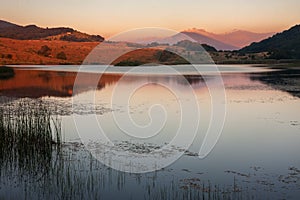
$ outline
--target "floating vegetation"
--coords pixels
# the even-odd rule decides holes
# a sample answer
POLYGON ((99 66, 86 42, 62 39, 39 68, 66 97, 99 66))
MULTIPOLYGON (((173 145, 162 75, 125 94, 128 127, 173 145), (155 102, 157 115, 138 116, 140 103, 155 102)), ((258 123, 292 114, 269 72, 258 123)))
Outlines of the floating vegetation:
POLYGON ((86 115, 93 114, 102 115, 106 113, 112 112, 112 109, 107 105, 106 105, 99 103, 91 104, 93 103, 81 103, 73 102, 69 99, 48 98, 42 98, 43 102, 48 105, 48 109, 50 110, 53 115, 58 115, 63 116, 75 114, 82 115, 86 115))
MULTIPOLYGON (((29 155, 21 154, 27 158, 27 163, 20 165, 16 165, 13 171, 1 170, 0 179, 0 194, 8 199, 21 199, 25 197, 28 199, 110 199, 114 198, 119 199, 185 199, 189 200, 198 199, 206 200, 239 199, 260 199, 261 195, 266 199, 277 196, 276 191, 261 191, 258 184, 253 185, 254 188, 250 188, 251 184, 246 184, 242 182, 244 176, 240 176, 238 172, 228 170, 228 175, 232 174, 231 178, 232 182, 225 184, 216 184, 212 181, 208 180, 203 174, 194 174, 184 175, 185 177, 174 175, 174 171, 169 167, 160 171, 142 174, 125 173, 120 171, 114 170, 104 165, 99 161, 92 157, 90 153, 86 151, 81 143, 71 142, 62 144, 60 149, 52 147, 51 154, 48 154, 48 159, 45 159, 35 152, 25 151, 29 155), (1 189, 13 191, 19 191, 17 192, 3 195, 1 189), (40 163, 39 167, 34 167, 31 163, 40 163), (23 172, 21 177, 19 171, 23 172)), ((289 170, 292 176, 298 176, 300 170, 292 166, 289 170)), ((13 166, 19 161, 6 159, 7 166, 13 166)), ((288 177, 282 175, 282 179, 286 180, 288 177)), ((127 147, 130 143, 121 143, 127 147)))
POLYGON ((281 175, 278 177, 278 181, 289 184, 290 183, 299 183, 300 181, 300 169, 299 169, 295 167, 290 167, 289 170, 290 171, 288 175, 281 175))
POLYGON ((161 148, 161 146, 155 144, 147 143, 135 143, 127 141, 123 141, 114 145, 116 146, 114 147, 119 147, 120 149, 120 150, 128 152, 140 154, 151 153, 153 151, 161 148))
MULTIPOLYGON (((252 170, 229 169, 219 174, 212 174, 200 165, 191 167, 183 165, 172 165, 155 172, 139 174, 121 172, 108 167, 93 157, 81 142, 62 142, 61 123, 60 117, 63 106, 59 107, 55 104, 41 99, 16 99, 0 98, 0 198, 9 199, 150 199, 185 199, 189 200, 198 199, 208 200, 227 199, 295 199, 299 193, 300 175, 300 168, 290 166, 285 173, 271 174, 262 167, 256 166, 249 168, 252 170)), ((115 141, 115 145, 111 147, 99 144, 94 145, 101 151, 105 151, 108 155, 116 150, 131 154, 137 157, 161 149, 162 145, 129 141, 115 141)), ((171 146, 168 153, 177 152, 183 153, 182 161, 194 161, 198 154, 176 146, 171 146)))
MULTIPOLYGON (((164 146, 153 143, 142 142, 126 141, 113 141, 114 145, 109 145, 105 143, 101 143, 101 141, 97 141, 95 142, 91 142, 90 144, 101 149, 106 149, 112 152, 113 151, 117 151, 126 152, 134 154, 134 156, 136 156, 140 154, 147 154, 152 153, 156 150, 159 150, 164 146)), ((170 154, 178 152, 182 152, 183 154, 184 155, 194 157, 198 156, 198 153, 192 152, 178 146, 171 145, 168 151, 170 154)))
MULTIPOLYGON (((4 195, 9 199, 19 199, 25 196, 29 199, 112 199, 112 197, 119 199, 181 199, 193 200, 194 199, 212 200, 223 199, 247 199, 249 195, 249 191, 245 190, 235 182, 226 186, 216 185, 207 180, 203 180, 198 176, 191 178, 184 178, 174 177, 173 172, 163 171, 154 172, 143 174, 126 173, 109 168, 91 156, 83 147, 80 143, 64 143, 59 154, 52 151, 52 157, 45 165, 45 169, 37 168, 34 170, 26 167, 25 171, 32 171, 29 175, 21 178, 19 172, 20 166, 17 166, 17 170, 11 173, 15 176, 10 178, 8 182, 6 179, 7 171, 2 171, 2 175, 0 185, 0 196, 1 194, 1 188, 18 188, 18 192, 4 195), (11 182, 18 182, 17 186, 11 182), (12 185, 6 185, 11 183, 12 185)), ((28 157, 32 162, 36 162, 38 158, 28 157)))

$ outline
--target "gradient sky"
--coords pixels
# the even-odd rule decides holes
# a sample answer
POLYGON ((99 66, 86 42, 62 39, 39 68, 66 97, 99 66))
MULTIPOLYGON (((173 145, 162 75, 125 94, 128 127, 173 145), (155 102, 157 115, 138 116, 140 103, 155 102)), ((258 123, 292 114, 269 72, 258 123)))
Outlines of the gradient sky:
POLYGON ((95 34, 99 34, 107 37, 120 32, 135 28, 150 27, 160 27, 173 29, 178 31, 194 27, 199 28, 203 28, 209 31, 218 33, 231 31, 234 29, 240 29, 258 32, 278 32, 300 23, 300 0, 146 0, 58 0, 1 0, 0 13, 1 19, 22 25, 35 24, 42 27, 47 27, 68 26, 80 31, 95 34))

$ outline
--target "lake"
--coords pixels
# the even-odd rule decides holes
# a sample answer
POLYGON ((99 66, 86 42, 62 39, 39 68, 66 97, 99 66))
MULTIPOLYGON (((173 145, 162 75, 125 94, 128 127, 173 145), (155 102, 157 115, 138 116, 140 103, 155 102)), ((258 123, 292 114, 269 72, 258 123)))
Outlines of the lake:
MULTIPOLYGON (((2 138, 0 162, 0 199, 166 199, 298 199, 300 195, 300 71, 299 67, 290 68, 258 65, 220 65, 216 68, 206 65, 196 66, 196 71, 191 65, 165 67, 157 66, 145 66, 140 68, 128 67, 80 66, 13 66, 15 75, 0 79, 1 106, 4 118, 9 113, 8 123, 12 123, 17 129, 27 122, 32 127, 31 120, 36 110, 44 110, 52 116, 45 122, 52 130, 59 127, 62 141, 60 147, 52 147, 41 150, 29 146, 30 151, 25 151, 26 146, 7 147, 8 139, 2 138), (14 121, 15 110, 26 109, 29 116, 19 124, 14 121), (14 148, 13 153, 9 153, 9 148, 14 148), (216 133, 210 133, 215 128, 216 133)), ((37 117, 35 125, 41 123, 37 117)))

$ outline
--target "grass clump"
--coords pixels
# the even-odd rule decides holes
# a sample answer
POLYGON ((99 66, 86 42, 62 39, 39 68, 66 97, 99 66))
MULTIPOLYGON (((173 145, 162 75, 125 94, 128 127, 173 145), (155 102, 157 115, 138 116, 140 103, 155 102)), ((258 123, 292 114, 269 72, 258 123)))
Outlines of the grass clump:
POLYGON ((61 128, 60 119, 56 116, 52 116, 48 107, 41 102, 32 102, 24 100, 17 102, 12 101, 12 102, 1 105, 0 110, 0 167, 7 165, 4 163, 15 163, 17 168, 20 170, 35 172, 34 171, 46 170, 50 167, 49 162, 51 161, 53 148, 59 149, 61 145, 61 128))

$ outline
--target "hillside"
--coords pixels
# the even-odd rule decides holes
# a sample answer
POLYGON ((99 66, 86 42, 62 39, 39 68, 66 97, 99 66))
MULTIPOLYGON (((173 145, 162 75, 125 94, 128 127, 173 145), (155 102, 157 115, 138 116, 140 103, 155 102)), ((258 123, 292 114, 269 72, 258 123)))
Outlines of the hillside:
MULTIPOLYGON (((84 45, 80 42, 71 42, 55 40, 18 40, 6 38, 0 38, 0 65, 20 65, 18 64, 27 65, 48 65, 71 64, 80 65, 91 51, 100 43, 98 42, 85 42, 84 45)), ((122 65, 137 65, 149 63, 160 63, 171 64, 186 63, 186 61, 174 54, 167 51, 160 50, 158 46, 154 48, 144 49, 133 51, 122 56, 113 62, 113 64, 122 65)), ((110 51, 121 49, 125 49, 129 51, 134 48, 128 44, 122 43, 102 43, 101 49, 108 59, 110 58, 110 51)))
POLYGON ((17 64, 77 64, 81 64, 85 57, 89 54, 91 50, 99 44, 99 42, 85 42, 84 45, 80 42, 71 42, 55 40, 54 41, 44 40, 18 40, 6 38, 0 38, 0 65, 17 64))
POLYGON ((151 63, 171 65, 169 64, 190 64, 185 59, 169 51, 152 48, 148 48, 150 49, 139 49, 135 50, 123 55, 116 60, 112 63, 116 66, 137 66, 151 63))
MULTIPOLYGON (((149 44, 142 44, 123 42, 103 42, 104 48, 101 54, 109 63, 111 51, 119 50, 123 48, 129 51, 138 48, 146 47, 151 49, 131 52, 114 61, 113 64, 118 65, 137 65, 149 63, 176 64, 183 64, 187 62, 176 55, 162 49, 174 49, 190 59, 200 61, 207 61, 207 55, 196 53, 205 49, 216 63, 276 63, 278 59, 300 59, 300 24, 288 30, 273 36, 258 43, 254 43, 238 51, 217 51, 227 49, 235 49, 236 47, 223 43, 208 36, 212 34, 203 30, 193 30, 196 32, 183 32, 156 42, 149 44)), ((40 28, 34 25, 26 26, 21 26, 0 20, 0 65, 19 64, 45 64, 49 65, 66 64, 81 64, 89 53, 103 40, 101 36, 96 36, 78 32, 70 28, 40 28)))
MULTIPOLYGON (((100 43, 96 42, 71 42, 56 40, 18 40, 6 38, 0 38, 0 65, 26 64, 31 65, 48 65, 71 64, 80 65, 91 51, 100 43)), ((149 63, 176 64, 182 64, 187 62, 177 56, 160 49, 174 48, 178 51, 191 58, 193 58, 196 51, 200 51, 204 48, 216 63, 263 63, 272 61, 270 60, 265 60, 267 53, 261 53, 252 54, 244 53, 223 51, 225 52, 216 52, 215 48, 208 45, 190 42, 191 41, 182 41, 172 46, 166 46, 157 44, 146 45, 149 49, 131 52, 124 55, 117 59, 113 64, 124 65, 137 65, 149 63)), ((134 49, 134 46, 140 47, 144 46, 140 44, 120 43, 106 43, 101 43, 103 51, 101 53, 106 60, 101 60, 109 63, 111 60, 112 51, 117 51, 124 50, 129 51, 134 49)))
POLYGON ((56 28, 41 28, 34 25, 22 26, 1 20, 0 21, 0 37, 7 38, 22 40, 30 40, 49 39, 53 39, 66 41, 85 42, 101 42, 105 39, 104 38, 98 35, 90 35, 83 33, 82 33, 71 28, 62 27, 56 28))
POLYGON ((247 46, 254 42, 258 42, 271 36, 275 34, 273 32, 267 33, 257 33, 241 30, 237 30, 232 32, 223 34, 218 34, 216 38, 214 38, 224 42, 226 41, 226 43, 236 46, 240 48, 247 46))
POLYGON ((269 58, 276 59, 300 59, 300 25, 297 25, 285 31, 277 34, 272 37, 269 38, 257 43, 253 43, 250 45, 240 50, 241 53, 251 53, 268 52, 269 54, 269 58))
POLYGON ((196 42, 192 42, 188 40, 183 40, 173 45, 174 46, 182 47, 187 51, 201 51, 205 50, 209 52, 217 52, 217 50, 213 47, 209 45, 205 44, 201 44, 196 42))

